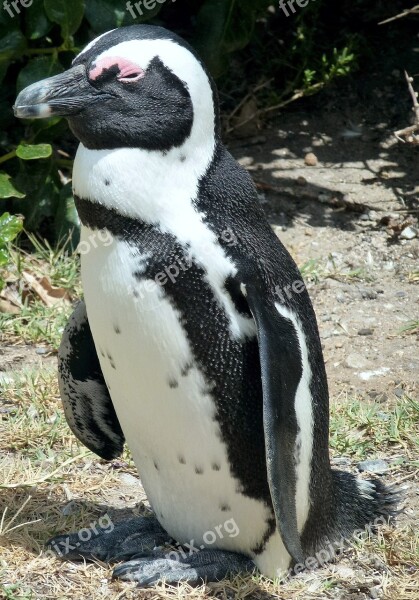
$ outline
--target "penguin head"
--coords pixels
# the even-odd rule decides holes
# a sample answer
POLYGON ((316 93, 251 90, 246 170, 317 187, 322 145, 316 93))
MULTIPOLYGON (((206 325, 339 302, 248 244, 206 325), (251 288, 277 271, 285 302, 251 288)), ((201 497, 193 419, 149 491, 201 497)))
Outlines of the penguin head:
POLYGON ((151 151, 165 151, 182 146, 193 134, 195 146, 207 143, 209 138, 216 138, 219 134, 218 100, 214 83, 200 60, 185 41, 163 28, 146 25, 135 25, 107 32, 95 39, 75 58, 70 69, 63 73, 33 84, 21 91, 16 100, 14 108, 15 115, 20 118, 42 118, 54 116, 63 116, 67 118, 71 129, 84 146, 91 149, 111 149, 125 147, 140 148, 151 151))

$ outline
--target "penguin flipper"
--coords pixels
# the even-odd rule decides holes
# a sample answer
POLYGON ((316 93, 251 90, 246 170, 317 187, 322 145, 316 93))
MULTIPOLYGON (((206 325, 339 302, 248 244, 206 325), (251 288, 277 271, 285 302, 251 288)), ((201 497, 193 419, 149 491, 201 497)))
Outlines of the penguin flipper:
POLYGON ((84 301, 80 301, 72 314, 64 331, 58 354, 58 376, 60 392, 66 419, 71 429, 78 439, 86 446, 101 457, 108 460, 119 456, 122 452, 125 439, 103 376, 90 328, 84 301))
POLYGON ((287 550, 296 563, 304 562, 302 547, 297 525, 296 504, 296 488, 295 451, 298 428, 295 409, 296 392, 302 375, 302 366, 301 355, 297 333, 291 320, 284 317, 277 309, 274 302, 265 296, 257 284, 246 285, 246 299, 256 325, 260 359, 263 396, 263 418, 268 481, 278 529, 287 550))

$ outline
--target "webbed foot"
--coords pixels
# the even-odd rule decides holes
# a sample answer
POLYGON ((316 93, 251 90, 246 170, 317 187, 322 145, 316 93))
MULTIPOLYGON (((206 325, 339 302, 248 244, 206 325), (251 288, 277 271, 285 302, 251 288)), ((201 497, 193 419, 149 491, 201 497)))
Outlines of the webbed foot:
POLYGON ((100 518, 94 527, 81 529, 77 532, 66 535, 55 536, 47 542, 48 549, 61 558, 73 560, 88 559, 97 559, 107 562, 129 559, 136 557, 152 555, 155 548, 166 543, 171 539, 169 535, 161 526, 155 517, 137 517, 114 524, 108 520, 106 526, 100 524, 100 518))
POLYGON ((181 582, 186 582, 193 586, 206 581, 217 581, 229 576, 235 575, 242 572, 251 572, 256 568, 252 560, 243 555, 221 550, 203 549, 190 556, 182 557, 180 552, 175 551, 160 555, 143 557, 123 563, 114 569, 113 577, 128 581, 136 581, 140 587, 147 587, 164 580, 167 584, 175 584, 181 582))

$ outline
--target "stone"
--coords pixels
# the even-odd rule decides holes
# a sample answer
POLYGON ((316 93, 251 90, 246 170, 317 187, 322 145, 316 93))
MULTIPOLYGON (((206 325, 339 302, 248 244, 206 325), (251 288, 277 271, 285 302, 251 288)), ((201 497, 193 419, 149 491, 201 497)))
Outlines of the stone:
POLYGON ((318 159, 316 155, 314 153, 310 152, 305 155, 304 161, 307 166, 316 166, 318 163, 318 159))
POLYGON ((48 348, 42 347, 36 347, 35 352, 39 355, 44 355, 48 353, 49 352, 48 348))
POLYGON ((382 459, 377 459, 373 460, 367 460, 359 462, 357 466, 358 470, 362 472, 367 472, 380 474, 386 472, 389 468, 387 462, 382 459))
POLYGON ((128 473, 122 473, 119 475, 119 479, 124 485, 133 486, 138 486, 140 482, 140 480, 132 475, 128 473))
POLYGON ((415 228, 409 226, 404 229, 403 230, 400 235, 400 238, 408 240, 411 240, 417 237, 419 231, 415 228))
POLYGON ((345 366, 349 368, 356 369, 360 369, 365 368, 368 364, 367 360, 360 354, 355 352, 351 352, 346 358, 345 362, 345 366))
POLYGON ((378 295, 376 291, 365 288, 361 288, 359 291, 361 295, 362 299, 377 299, 378 295))

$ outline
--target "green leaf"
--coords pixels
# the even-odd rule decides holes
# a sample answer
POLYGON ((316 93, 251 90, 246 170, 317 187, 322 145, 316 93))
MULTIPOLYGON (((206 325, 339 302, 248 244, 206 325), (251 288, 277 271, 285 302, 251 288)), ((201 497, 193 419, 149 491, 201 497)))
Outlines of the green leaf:
MULTIPOLYGON (((52 161, 27 161, 24 160, 20 161, 16 161, 19 167, 19 171, 15 176, 14 181, 19 190, 23 191, 30 202, 31 203, 35 201, 47 178, 51 170, 51 165, 52 161)), ((24 214, 22 206, 28 204, 17 201, 18 207, 16 211, 24 214)))
POLYGON ((7 62, 16 57, 20 57, 26 48, 26 39, 20 30, 16 29, 10 29, 6 27, 0 27, 0 62, 7 62))
POLYGON ((61 190, 54 224, 55 228, 56 242, 59 243, 66 239, 70 233, 71 235, 71 248, 75 251, 80 239, 80 223, 74 202, 71 183, 67 183, 61 190))
POLYGON ((46 119, 42 119, 36 120, 32 126, 37 143, 51 143, 58 139, 63 137, 68 132, 68 126, 66 120, 61 117, 53 117, 46 119))
POLYGON ((39 0, 35 0, 25 11, 25 31, 26 37, 32 40, 35 40, 45 36, 50 30, 53 24, 48 20, 43 3, 39 0))
POLYGON ((14 186, 10 180, 11 176, 4 172, 0 172, 0 198, 10 198, 12 197, 21 198, 25 197, 25 194, 18 191, 14 186))
MULTIPOLYGON (((10 256, 8 251, 7 248, 3 247, 0 246, 0 267, 7 265, 9 261, 10 256)), ((4 288, 4 283, 1 277, 0 278, 0 291, 4 288)))
POLYGON ((63 39, 66 40, 77 31, 82 21, 85 7, 83 0, 44 0, 44 6, 47 16, 51 21, 60 25, 63 39))
POLYGON ((41 57, 37 57, 30 60, 26 66, 21 69, 17 78, 16 90, 18 94, 23 89, 33 83, 60 73, 64 70, 60 63, 52 56, 45 56, 41 57))
POLYGON ((17 156, 23 160, 32 160, 44 158, 48 158, 52 153, 52 148, 50 144, 46 144, 26 145, 20 144, 16 151, 17 156))
POLYGON ((125 23, 126 26, 129 15, 126 10, 125 2, 121 1, 119 7, 114 4, 118 4, 112 0, 86 0, 86 8, 85 12, 87 21, 95 33, 101 33, 119 27, 125 23))
POLYGON ((257 15, 263 12, 269 4, 268 0, 262 0, 256 4, 253 0, 242 0, 238 2, 234 0, 206 0, 197 13, 195 31, 193 39, 193 45, 198 51, 214 76, 220 75, 225 69, 227 65, 227 54, 242 48, 250 41, 257 15))
POLYGON ((21 211, 25 217, 25 229, 29 231, 37 231, 43 222, 47 219, 54 217, 55 207, 57 206, 58 202, 59 191, 53 180, 48 176, 42 187, 30 196, 30 202, 25 202, 25 210, 23 206, 21 211))
POLYGON ((22 219, 16 216, 13 216, 8 213, 4 213, 4 214, 0 216, 0 245, 3 246, 8 243, 13 241, 16 237, 21 231, 23 227, 22 219))

